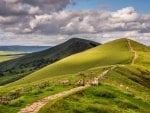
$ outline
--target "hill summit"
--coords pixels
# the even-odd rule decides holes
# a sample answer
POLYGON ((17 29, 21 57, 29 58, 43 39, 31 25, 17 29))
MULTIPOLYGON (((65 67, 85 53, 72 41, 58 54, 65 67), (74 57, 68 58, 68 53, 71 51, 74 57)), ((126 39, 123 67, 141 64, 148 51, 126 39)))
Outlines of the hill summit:
POLYGON ((11 60, 1 63, 0 64, 0 85, 14 81, 21 78, 22 77, 30 73, 47 65, 55 62, 66 57, 79 52, 92 48, 98 45, 99 45, 99 43, 92 41, 87 40, 78 38, 73 38, 63 43, 50 48, 43 51, 32 53, 26 55, 22 57, 20 57, 16 59, 11 60), (7 79, 6 80, 5 75, 7 75, 7 79))

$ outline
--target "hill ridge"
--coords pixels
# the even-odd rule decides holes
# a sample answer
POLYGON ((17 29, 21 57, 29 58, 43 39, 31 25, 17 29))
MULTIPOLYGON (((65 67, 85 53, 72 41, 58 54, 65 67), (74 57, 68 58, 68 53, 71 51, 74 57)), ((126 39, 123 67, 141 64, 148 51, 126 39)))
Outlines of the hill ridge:
POLYGON ((15 81, 15 80, 19 79, 28 74, 45 66, 53 63, 59 60, 76 53, 92 48, 98 45, 99 45, 99 43, 92 41, 83 39, 75 38, 73 39, 71 39, 65 42, 50 48, 43 51, 32 53, 26 55, 22 57, 15 59, 0 63, 0 81, 3 81, 2 77, 1 79, 1 75, 4 78, 5 75, 8 75, 8 80, 4 80, 5 81, 1 83, 0 83, 1 85, 4 84, 15 81))
POLYGON ((54 76, 58 75, 69 74, 82 71, 88 69, 100 66, 110 65, 117 64, 129 64, 131 59, 132 59, 132 55, 129 49, 127 40, 125 39, 121 39, 113 41, 106 43, 90 49, 65 58, 50 65, 46 66, 43 68, 35 72, 30 74, 24 78, 20 80, 15 82, 15 84, 22 83, 23 83, 27 80, 28 81, 34 80, 35 81, 54 76), (119 56, 122 55, 121 57, 119 56))

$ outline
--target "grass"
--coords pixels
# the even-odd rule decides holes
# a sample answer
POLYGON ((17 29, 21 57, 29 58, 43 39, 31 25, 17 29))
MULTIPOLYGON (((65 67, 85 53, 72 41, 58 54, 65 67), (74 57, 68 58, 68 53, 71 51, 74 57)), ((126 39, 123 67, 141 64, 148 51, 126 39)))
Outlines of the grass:
POLYGON ((0 51, 0 62, 8 61, 9 60, 17 58, 21 56, 20 53, 16 52, 6 51, 0 51))
MULTIPOLYGON (((59 60, 76 53, 86 50, 90 48, 92 48, 98 45, 99 45, 99 43, 88 40, 83 39, 73 38, 63 43, 45 50, 37 52, 31 53, 27 53, 29 54, 25 55, 22 57, 4 62, 2 63, 0 63, 0 75, 4 75, 3 76, 0 81, 0 85, 3 85, 8 83, 13 82, 29 74, 42 68, 43 67, 53 63, 59 60), (10 76, 12 77, 7 77, 10 76), (18 79, 13 79, 16 78, 18 79)), ((29 47, 29 48, 34 49, 34 46, 33 48, 29 47)), ((25 47, 20 47, 23 48, 25 47)))
POLYGON ((8 51, 0 51, 0 55, 11 55, 20 54, 20 52, 16 52, 8 51))
MULTIPOLYGON (((81 79, 80 73, 75 73, 77 74, 71 74, 56 76, 50 78, 39 82, 26 84, 22 85, 20 85, 9 87, 1 86, 0 94, 6 95, 10 95, 11 93, 16 92, 16 91, 22 89, 23 87, 25 91, 26 89, 26 92, 19 94, 19 95, 16 99, 9 102, 9 104, 0 106, 0 110, 2 113, 6 113, 7 110, 7 113, 15 113, 20 109, 24 107, 28 104, 29 104, 46 96, 48 96, 55 93, 60 92, 64 90, 71 89, 69 88, 75 87, 74 83, 80 79, 81 79), (39 86, 40 86, 42 81, 44 83, 45 81, 49 82, 49 86, 48 86, 45 88, 38 90, 34 87, 38 85, 39 86), (63 85, 58 82, 62 81, 64 80, 68 80, 70 81, 69 85, 63 85)), ((91 69, 90 69, 83 72, 87 77, 88 80, 90 78, 96 76, 103 71, 103 70, 109 68, 107 67, 99 67, 91 69)))
MULTIPOLYGON (((134 113, 138 112, 145 113, 149 113, 150 100, 150 96, 149 90, 150 86, 149 82, 150 78, 150 73, 149 68, 150 70, 149 59, 149 49, 145 46, 132 41, 131 42, 134 48, 137 52, 139 56, 134 65, 130 65, 131 59, 133 55, 129 49, 128 44, 126 39, 119 39, 121 40, 116 40, 83 52, 70 56, 59 61, 53 64, 47 66, 13 83, 6 85, 0 87, 0 94, 6 94, 21 88, 29 89, 33 89, 29 94, 33 91, 41 98, 43 97, 39 95, 45 95, 44 91, 47 87, 39 91, 32 88, 36 85, 39 85, 43 83, 48 81, 52 85, 60 85, 58 81, 66 80, 66 79, 70 81, 72 88, 74 83, 80 79, 81 79, 80 73, 84 73, 88 80, 93 77, 97 76, 104 70, 114 65, 118 66, 115 69, 108 73, 108 75, 102 82, 101 80, 102 85, 98 86, 93 86, 83 91, 81 91, 70 96, 64 98, 60 98, 54 101, 49 103, 41 109, 40 113, 117 113, 134 113)), ((8 105, 0 107, 4 113, 8 109, 8 113, 14 110, 14 113, 22 107, 29 103, 34 102, 29 99, 25 100, 19 99, 30 95, 26 94, 22 94, 21 97, 17 98, 8 105), (14 107, 15 104, 18 107, 14 107), (23 105, 20 103, 25 103, 23 105)))
POLYGON ((14 58, 14 56, 0 56, 0 62, 6 61, 14 58))
POLYGON ((61 98, 56 101, 51 102, 46 105, 41 109, 39 113, 140 113, 149 113, 150 111, 149 109, 150 103, 146 102, 145 101, 145 100, 137 98, 135 95, 129 92, 126 92, 115 87, 109 84, 103 84, 99 86, 92 86, 89 88, 85 90, 81 91, 78 92, 69 96, 65 97, 62 100, 61 98))
POLYGON ((16 99, 9 102, 9 104, 5 105, 0 105, 0 113, 14 113, 18 112, 21 108, 25 107, 27 104, 32 103, 35 101, 36 101, 50 95, 52 95, 59 92, 66 90, 71 88, 71 86, 51 86, 49 87, 44 89, 38 90, 34 90, 31 92, 27 93, 24 95, 23 95, 16 99))
POLYGON ((149 53, 149 49, 146 47, 143 48, 143 45, 137 44, 136 42, 132 42, 132 44, 134 48, 137 52, 139 56, 134 65, 127 65, 129 64, 122 66, 123 65, 118 65, 115 69, 110 71, 107 76, 103 81, 101 81, 102 86, 93 86, 83 91, 78 92, 72 95, 62 98, 59 99, 49 103, 42 108, 39 113, 52 113, 50 112, 59 113, 149 113, 150 111, 149 107, 150 107, 150 73, 149 68, 150 70, 149 58, 150 54, 149 53))
POLYGON ((53 64, 47 66, 21 79, 7 86, 9 86, 21 84, 23 84, 36 81, 43 79, 49 78, 55 76, 67 74, 71 74, 86 70, 92 68, 100 66, 104 66, 116 64, 126 64, 130 62, 132 55, 128 47, 127 40, 125 39, 122 39, 111 42, 107 43, 108 44, 101 45, 92 49, 88 50, 84 52, 79 53, 63 59, 53 64))
POLYGON ((78 81, 78 80, 82 78, 82 76, 80 76, 80 73, 83 73, 87 79, 90 79, 94 77, 99 75, 102 71, 110 67, 111 66, 103 66, 105 67, 100 67, 92 68, 88 70, 80 72, 73 74, 68 74, 55 76, 41 80, 42 81, 33 82, 26 84, 14 85, 10 87, 7 86, 9 85, 4 85, 0 87, 0 95, 2 92, 5 93, 9 92, 14 91, 21 88, 29 88, 36 85, 46 82, 48 82, 52 85, 59 85, 59 82, 65 80, 69 80, 70 82, 70 84, 74 85, 74 83, 78 81))
POLYGON ((101 85, 97 86, 92 86, 89 88, 83 91, 81 91, 63 98, 60 98, 52 102, 50 102, 42 108, 41 109, 39 113, 149 113, 150 111, 149 107, 150 105, 150 91, 149 83, 150 75, 149 77, 150 72, 146 69, 147 68, 141 67, 139 71, 139 66, 135 65, 133 66, 129 65, 121 66, 118 65, 115 69, 110 71, 107 76, 106 78, 101 81, 101 85), (130 78, 133 77, 140 77, 142 78, 136 81, 130 78), (141 79, 145 77, 148 79, 143 79, 141 79), (141 80, 142 80, 142 84, 141 85, 141 80), (145 72, 144 74, 142 73, 145 72))

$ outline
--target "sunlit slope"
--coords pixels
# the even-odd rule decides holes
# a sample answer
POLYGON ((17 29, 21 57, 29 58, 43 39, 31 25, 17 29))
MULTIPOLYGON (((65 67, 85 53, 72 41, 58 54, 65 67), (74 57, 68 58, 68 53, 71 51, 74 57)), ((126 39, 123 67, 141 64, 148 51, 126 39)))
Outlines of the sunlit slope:
POLYGON ((127 39, 119 39, 96 47, 92 49, 79 53, 63 59, 53 64, 47 66, 21 79, 9 85, 16 84, 21 84, 25 83, 32 82, 43 79, 58 75, 69 74, 74 73, 85 70, 89 68, 93 68, 94 67, 107 65, 120 64, 126 64, 130 62, 132 57, 132 55, 130 51, 128 46, 127 39))
POLYGON ((92 86, 82 91, 77 92, 74 94, 67 96, 63 98, 60 98, 52 102, 53 101, 51 101, 41 109, 39 113, 150 113, 150 108, 149 110, 150 102, 150 85, 149 81, 150 79, 150 75, 149 77, 150 72, 143 67, 134 66, 128 65, 124 66, 119 66, 115 68, 108 73, 106 78, 99 82, 102 84, 98 86, 92 86))
POLYGON ((149 70, 150 68, 150 47, 148 46, 146 46, 142 44, 140 44, 134 41, 131 41, 131 44, 136 52, 137 52, 138 57, 136 61, 135 62, 136 65, 141 65, 146 66, 149 70))
POLYGON ((1 63, 0 64, 0 85, 9 84, 7 83, 13 82, 24 77, 25 76, 42 68, 53 63, 62 59, 73 54, 78 53, 85 50, 95 47, 99 45, 99 43, 93 41, 77 38, 74 38, 70 39, 65 42, 50 48, 42 51, 32 53, 25 55, 22 57, 11 60, 1 63))

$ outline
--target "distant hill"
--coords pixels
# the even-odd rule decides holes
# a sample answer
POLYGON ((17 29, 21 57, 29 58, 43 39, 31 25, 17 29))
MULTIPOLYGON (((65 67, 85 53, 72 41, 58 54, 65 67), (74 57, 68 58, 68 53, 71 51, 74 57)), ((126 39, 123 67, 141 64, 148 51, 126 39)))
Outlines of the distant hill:
POLYGON ((28 53, 41 51, 47 49, 51 47, 49 46, 0 46, 0 51, 6 51, 15 52, 28 53))
POLYGON ((73 38, 61 44, 54 47, 52 47, 46 50, 34 53, 28 54, 22 57, 8 61, 1 63, 0 64, 0 83, 1 85, 7 83, 14 81, 21 78, 22 77, 30 73, 47 65, 55 62, 66 57, 79 52, 95 47, 100 44, 96 42, 83 39, 75 38, 73 38))

